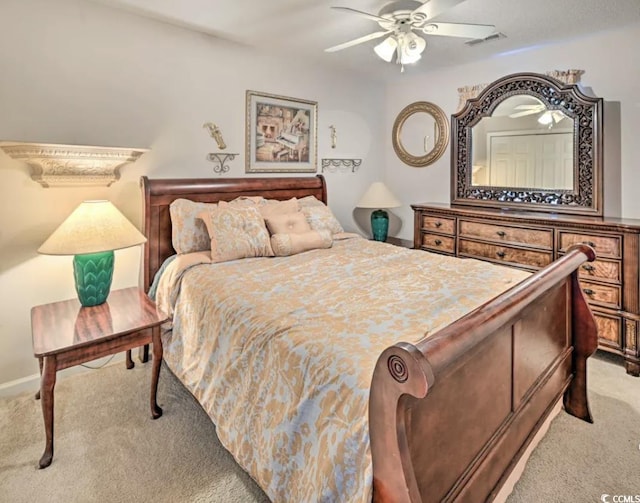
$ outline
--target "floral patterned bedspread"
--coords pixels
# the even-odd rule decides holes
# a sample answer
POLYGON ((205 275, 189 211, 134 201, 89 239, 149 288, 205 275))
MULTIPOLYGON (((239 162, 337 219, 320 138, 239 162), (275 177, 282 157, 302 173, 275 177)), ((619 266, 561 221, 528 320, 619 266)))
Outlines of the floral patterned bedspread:
POLYGON ((208 263, 207 253, 181 255, 168 266, 159 284, 157 295, 159 307, 173 316, 173 329, 164 336, 164 358, 171 369, 200 402, 217 427, 218 438, 274 502, 370 502, 372 493, 372 472, 368 427, 368 404, 370 383, 378 354, 397 341, 414 342, 448 324, 527 277, 528 273, 475 260, 454 258, 357 238, 334 242, 333 247, 280 258, 250 258, 215 264, 208 263))

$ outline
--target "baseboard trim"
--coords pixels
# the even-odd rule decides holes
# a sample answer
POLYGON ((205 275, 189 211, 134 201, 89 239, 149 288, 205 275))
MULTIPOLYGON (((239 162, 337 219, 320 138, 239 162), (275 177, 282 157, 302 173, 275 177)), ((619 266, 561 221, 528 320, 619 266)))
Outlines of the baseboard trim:
MULTIPOLYGON (((0 398, 9 398, 27 392, 31 392, 34 394, 40 389, 40 375, 37 373, 0 384, 0 398)), ((125 352, 113 355, 113 358, 109 357, 103 358, 86 363, 92 367, 97 367, 108 366, 124 362, 125 358, 125 352)), ((57 372, 56 381, 70 376, 85 373, 95 369, 77 365, 57 372)))

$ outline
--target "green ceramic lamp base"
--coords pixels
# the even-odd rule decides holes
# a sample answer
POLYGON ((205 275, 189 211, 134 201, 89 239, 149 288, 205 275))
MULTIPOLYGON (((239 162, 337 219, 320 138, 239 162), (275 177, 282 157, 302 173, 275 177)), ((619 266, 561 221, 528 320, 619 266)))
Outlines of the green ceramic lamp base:
POLYGON ((114 257, 114 251, 107 251, 105 252, 75 255, 73 261, 75 284, 79 300, 82 306, 87 307, 99 305, 105 302, 109 294, 113 275, 114 257))
POLYGON ((384 242, 387 238, 389 222, 388 213, 384 210, 380 209, 372 212, 371 217, 371 223, 373 238, 374 240, 384 242))

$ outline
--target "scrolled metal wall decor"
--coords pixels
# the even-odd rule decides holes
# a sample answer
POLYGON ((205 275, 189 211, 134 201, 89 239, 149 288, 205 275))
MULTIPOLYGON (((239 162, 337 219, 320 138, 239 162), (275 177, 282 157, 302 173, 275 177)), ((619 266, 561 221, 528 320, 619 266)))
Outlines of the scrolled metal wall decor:
MULTIPOLYGON (((449 139, 449 130, 447 117, 442 110, 435 104, 423 101, 418 101, 406 106, 398 115, 394 123, 392 133, 392 141, 393 147, 398 157, 406 164, 415 167, 422 167, 430 165, 440 158, 444 153, 447 147, 449 139), (432 117, 435 123, 434 139, 434 145, 428 149, 426 147, 424 155, 416 155, 408 151, 401 138, 404 126, 408 119, 419 113, 425 113, 432 117)), ((425 139, 425 147, 427 142, 426 136, 425 139)))
POLYGON ((603 99, 585 95, 576 85, 567 85, 549 76, 532 73, 519 73, 506 76, 487 86, 477 98, 470 99, 462 110, 452 116, 452 204, 506 208, 511 207, 539 211, 576 214, 602 215, 602 117, 603 99), (546 105, 547 110, 558 110, 573 119, 574 177, 572 190, 487 186, 480 186, 472 184, 473 154, 472 129, 483 117, 490 117, 498 105, 508 98, 516 95, 531 95, 546 105))

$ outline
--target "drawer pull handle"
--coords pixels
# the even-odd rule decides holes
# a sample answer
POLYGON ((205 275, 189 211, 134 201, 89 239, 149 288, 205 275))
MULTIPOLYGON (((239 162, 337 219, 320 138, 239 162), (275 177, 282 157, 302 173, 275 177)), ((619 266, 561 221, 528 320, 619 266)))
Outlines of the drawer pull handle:
POLYGON ((504 258, 506 254, 504 251, 499 251, 495 253, 497 254, 496 255, 500 258, 504 258))
POLYGON ((442 226, 442 222, 438 221, 437 220, 434 224, 434 225, 436 228, 440 228, 442 226))
POLYGON ((504 237, 506 234, 506 232, 502 231, 497 231, 496 234, 500 237, 504 237))
POLYGON ((440 246, 442 243, 443 242, 439 239, 437 239, 434 241, 436 246, 440 246))
POLYGON ((594 272, 596 269, 596 267, 592 265, 588 264, 582 266, 584 270, 588 271, 589 272, 594 272))
POLYGON ((597 247, 595 246, 597 245, 593 242, 591 241, 583 241, 582 244, 585 244, 593 248, 597 247))
POLYGON ((590 296, 593 296, 595 292, 592 289, 586 288, 582 291, 584 291, 584 293, 590 296))

